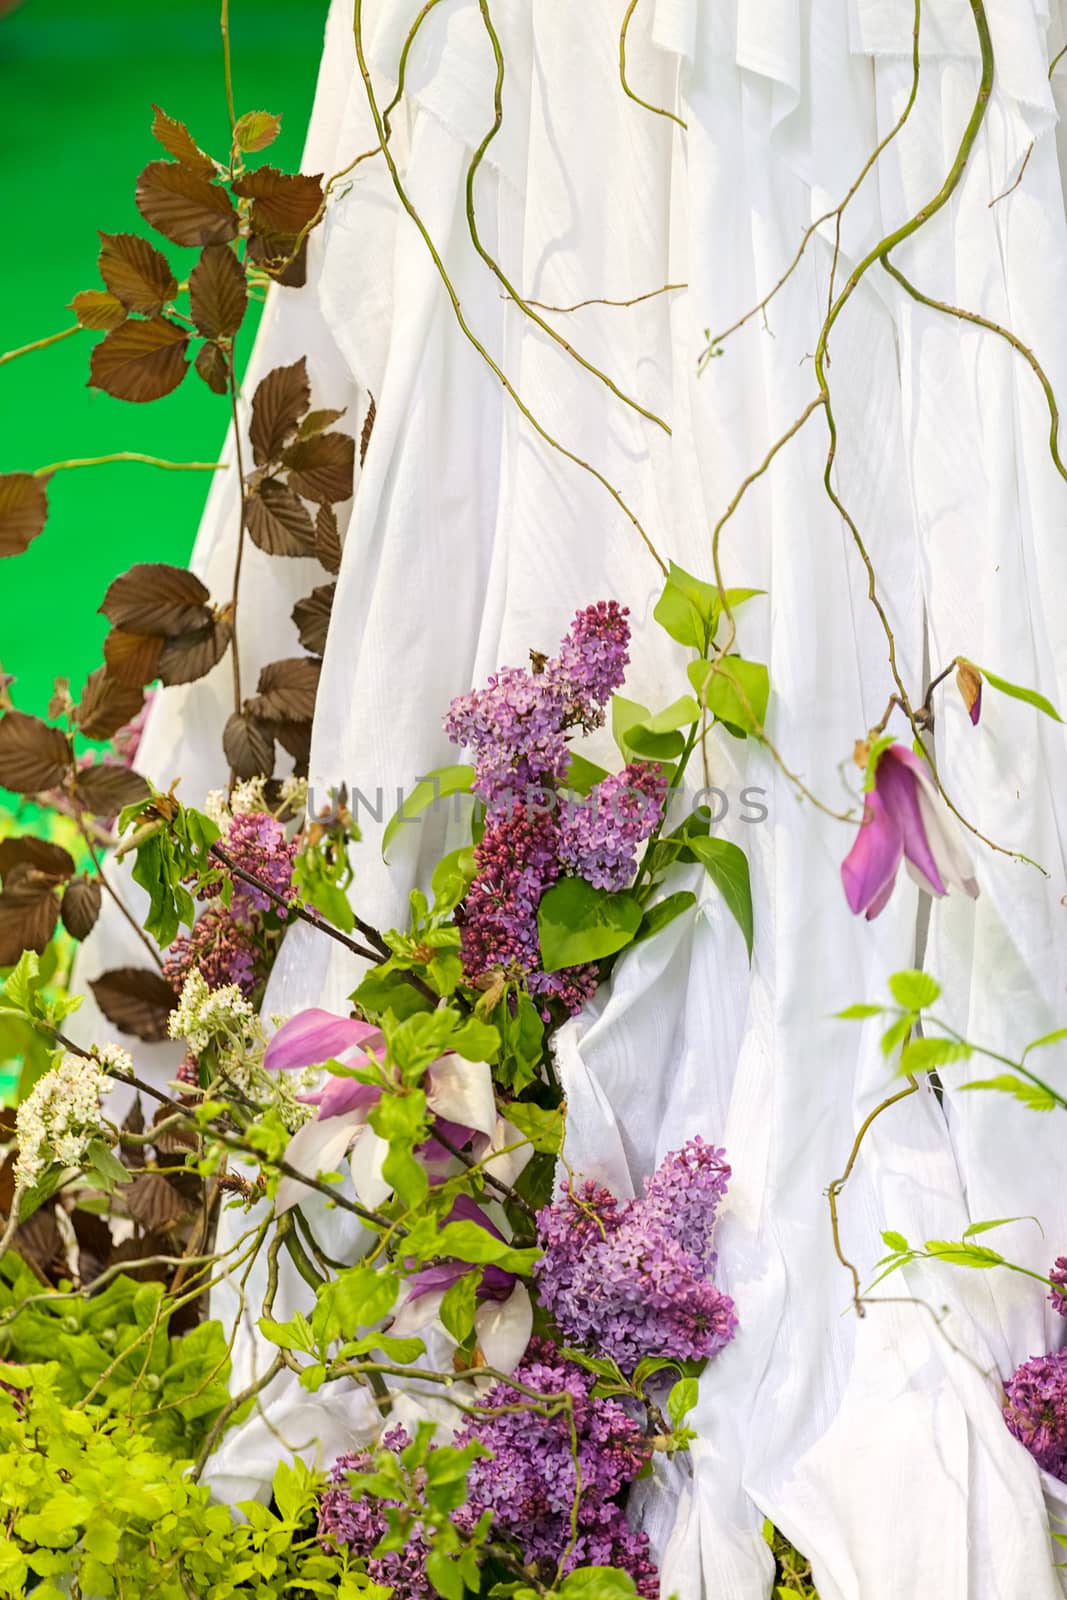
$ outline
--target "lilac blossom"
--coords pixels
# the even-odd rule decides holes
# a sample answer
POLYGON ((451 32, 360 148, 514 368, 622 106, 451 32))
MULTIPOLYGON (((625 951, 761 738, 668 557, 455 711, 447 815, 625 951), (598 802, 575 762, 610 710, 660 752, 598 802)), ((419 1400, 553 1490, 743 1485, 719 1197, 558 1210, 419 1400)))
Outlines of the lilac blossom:
POLYGON ((646 1356, 703 1359, 713 1355, 733 1338, 737 1325, 733 1302, 709 1278, 715 1257, 710 1245, 714 1218, 730 1174, 723 1154, 697 1137, 667 1157, 645 1186, 645 1196, 621 1203, 605 1188, 589 1181, 580 1186, 569 1184, 561 1200, 538 1213, 538 1236, 545 1254, 535 1267, 542 1302, 568 1340, 612 1358, 628 1373, 646 1356))
POLYGON ((595 887, 612 891, 624 890, 635 877, 637 846, 649 838, 662 822, 668 782, 659 765, 631 763, 620 772, 601 781, 581 803, 569 802, 562 810, 559 827, 559 859, 566 871, 585 879, 595 887))
POLYGON ((892 744, 877 759, 874 787, 867 794, 863 824, 841 870, 849 909, 871 921, 888 904, 902 860, 921 888, 936 896, 944 896, 952 885, 974 899, 979 890, 953 824, 920 758, 899 744, 892 744))
POLYGON ((569 720, 588 730, 603 724, 605 708, 613 692, 622 686, 629 660, 628 649, 630 634, 627 609, 612 601, 600 601, 578 612, 556 658, 547 664, 544 675, 552 688, 558 690, 566 706, 569 720))
MULTIPOLYGON (((375 1471, 374 1454, 363 1450, 339 1456, 330 1473, 331 1486, 323 1492, 320 1503, 318 1537, 328 1547, 345 1544, 356 1558, 366 1559, 368 1576, 374 1583, 392 1586, 394 1600, 438 1600, 437 1592, 426 1576, 425 1565, 429 1549, 420 1524, 414 1528, 403 1551, 390 1551, 378 1556, 373 1555, 376 1546, 390 1529, 383 1505, 400 1503, 379 1500, 368 1496, 354 1496, 348 1487, 348 1473, 375 1471)), ((398 1454, 412 1442, 403 1427, 395 1427, 386 1432, 381 1441, 381 1446, 398 1454)))
POLYGON ((1052 1287, 1048 1297, 1053 1306, 1060 1316, 1067 1318, 1067 1257, 1061 1255, 1056 1260, 1048 1275, 1052 1287))
POLYGON ((1067 1349, 1030 1359, 1020 1365, 1005 1386, 1004 1418, 1009 1430, 1029 1451, 1039 1466, 1062 1481, 1067 1482, 1067 1349))
MULTIPOLYGON (((267 883, 278 895, 289 897, 296 844, 287 838, 283 825, 271 814, 264 812, 238 813, 229 825, 226 841, 227 849, 237 865, 267 883)), ((256 914, 275 909, 283 919, 288 915, 262 890, 235 877, 230 910, 234 916, 250 922, 256 914)))
POLYGON ((164 960, 162 973, 178 992, 189 972, 198 968, 210 990, 236 984, 244 996, 251 996, 257 985, 255 966, 258 951, 250 929, 232 919, 224 907, 212 906, 200 916, 189 933, 181 935, 174 940, 164 960))

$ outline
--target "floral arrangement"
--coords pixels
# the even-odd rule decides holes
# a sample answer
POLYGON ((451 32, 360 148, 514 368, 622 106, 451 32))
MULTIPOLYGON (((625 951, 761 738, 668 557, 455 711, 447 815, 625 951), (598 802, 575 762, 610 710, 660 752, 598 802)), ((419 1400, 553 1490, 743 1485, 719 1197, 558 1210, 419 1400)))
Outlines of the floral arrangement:
MULTIPOLYGON (((532 639, 527 663, 506 665, 443 707, 445 733, 465 759, 427 776, 384 830, 385 852, 403 825, 441 798, 464 797, 464 842, 424 877, 403 927, 376 928, 360 914, 357 868, 362 843, 346 794, 314 811, 306 782, 315 701, 351 499, 375 426, 372 399, 357 436, 314 394, 304 358, 264 377, 241 427, 237 348, 250 303, 270 286, 300 287, 309 239, 350 167, 326 180, 259 161, 278 134, 278 118, 256 110, 237 117, 230 92, 230 147, 217 158, 157 109, 150 161, 136 185, 140 216, 168 244, 198 252, 184 283, 157 243, 139 234, 102 233, 101 285, 75 294, 73 334, 91 333, 90 384, 128 402, 149 403, 172 393, 190 372, 225 402, 235 425, 238 553, 230 592, 215 597, 185 569, 146 561, 117 576, 103 595, 105 658, 77 695, 59 678, 46 719, 19 709, 0 678, 0 785, 48 808, 49 827, 0 836, 0 1040, 21 1066, 17 1106, 0 1125, 0 1595, 514 1596, 516 1600, 656 1598, 662 1582, 631 1486, 686 1453, 706 1364, 747 1333, 716 1238, 732 1174, 720 1128, 694 1127, 627 1198, 567 1160, 566 1107, 555 1070, 554 1036, 610 982, 617 962, 699 903, 757 949, 748 859, 688 797, 689 768, 720 741, 750 739, 803 799, 858 829, 840 868, 850 912, 869 921, 889 906, 902 864, 931 896, 979 893, 962 835, 984 841, 941 781, 931 737, 936 690, 953 674, 973 729, 987 688, 1060 719, 1039 693, 959 656, 909 698, 870 575, 895 685, 882 719, 856 742, 857 802, 842 814, 820 800, 790 768, 770 734, 771 675, 738 650, 746 609, 762 591, 726 587, 720 534, 746 490, 779 449, 821 407, 835 439, 826 339, 854 283, 833 297, 815 351, 818 397, 743 484, 711 535, 712 582, 660 558, 637 518, 610 489, 663 570, 653 620, 674 643, 677 697, 657 710, 624 697, 632 646, 628 609, 616 599, 592 600, 573 617, 553 655, 532 639), (361 1395, 374 1425, 320 1471, 297 1457, 279 1465, 268 1504, 213 1502, 211 1465, 228 1429, 240 1427, 282 1375, 309 1393, 361 1395), (232 674, 233 701, 221 735, 229 782, 199 809, 163 792, 135 769, 150 698, 220 668, 232 674), (314 558, 327 575, 292 610, 298 653, 268 663, 249 690, 235 638, 246 540, 274 559, 314 558), (266 984, 286 932, 299 920, 353 958, 352 994, 343 1012, 313 1007, 286 1018, 263 1014, 266 984), (89 938, 107 901, 135 932, 146 963, 100 972, 88 982, 101 1016, 120 1038, 75 1038, 72 946, 89 938), (208 1316, 210 1290, 225 1280, 254 1317, 268 1363, 244 1389, 230 1382, 235 1333, 208 1316), (182 1047, 165 1089, 137 1071, 139 1046, 175 1041, 182 1047), (343 1266, 325 1251, 326 1210, 340 1214, 361 1254, 343 1266), (619 758, 609 771, 576 747, 609 726, 619 758), (282 1316, 278 1282, 283 1258, 304 1288, 304 1304, 282 1316), (135 915, 125 893, 124 860, 149 907, 135 915), (261 1303, 250 1305, 252 1268, 262 1265, 261 1303)), ((1021 1219, 974 1222, 961 1239, 913 1246, 900 1232, 867 1291, 842 1249, 837 1209, 870 1122, 931 1076, 984 1053, 1009 1069, 962 1086, 1009 1095, 1040 1112, 1067 1110, 1067 1099, 1029 1065, 1067 1030, 1034 1040, 1014 1062, 965 1039, 936 1017, 938 985, 927 973, 896 972, 889 1005, 860 1003, 841 1014, 856 1021, 888 1017, 881 1046, 909 1087, 892 1091, 860 1127, 842 1177, 828 1186, 828 1227, 861 1316, 886 1276, 928 1260, 1036 1277, 1067 1315, 1067 1258, 1047 1278, 978 1240, 1021 1219)), ((994 1381, 1006 1428, 1046 1471, 1067 1483, 1067 1354, 1052 1350, 994 1381)), ((44 530, 56 475, 87 462, 0 474, 0 557, 18 556, 44 530)), ((380 112, 362 53, 360 0, 353 32, 390 181, 408 204, 388 146, 405 63, 425 6, 404 45, 396 102, 380 112)), ((768 1523, 778 1597, 814 1596, 809 1566, 768 1523)), ((826 487, 867 561, 828 467, 826 487)))

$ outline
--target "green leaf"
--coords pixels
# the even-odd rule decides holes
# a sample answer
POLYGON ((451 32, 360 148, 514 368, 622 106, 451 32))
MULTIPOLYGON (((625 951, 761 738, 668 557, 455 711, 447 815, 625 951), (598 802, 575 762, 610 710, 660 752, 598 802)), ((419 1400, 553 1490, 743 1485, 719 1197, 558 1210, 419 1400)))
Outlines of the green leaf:
POLYGON ((742 932, 750 962, 752 957, 754 925, 749 866, 747 858, 739 846, 728 841, 711 836, 692 835, 687 843, 693 855, 700 861, 720 892, 742 932))
POLYGON ((563 878, 550 887, 542 898, 538 910, 538 926, 544 971, 551 973, 570 966, 598 961, 619 951, 632 941, 642 920, 642 908, 634 897, 627 892, 615 893, 597 889, 581 878, 563 878))
POLYGON ((672 1386, 667 1399, 667 1413, 674 1429, 680 1428, 685 1418, 697 1403, 699 1390, 697 1378, 683 1377, 672 1386))
POLYGON ((888 1058, 898 1046, 902 1045, 906 1042, 918 1019, 915 1013, 909 1013, 890 1026, 882 1035, 880 1041, 880 1048, 883 1055, 888 1058))
POLYGON ((349 998, 372 1017, 381 1017, 390 1011, 399 1023, 417 1012, 425 1012, 431 1009, 431 1003, 399 970, 384 966, 371 968, 349 998))
POLYGON ((669 895, 646 909, 639 928, 634 940, 635 944, 654 936, 679 916, 697 904, 696 896, 691 891, 679 891, 669 895))
POLYGON ((458 764, 432 770, 419 781, 386 826, 382 841, 382 857, 386 859, 388 848, 404 825, 411 822, 426 809, 455 794, 470 793, 475 774, 473 766, 458 764))
POLYGON ((1023 1061, 1031 1051, 1067 1040, 1067 1027, 1057 1029, 1030 1042, 1023 1051, 1023 1061))
MULTIPOLYGON (((654 617, 670 636, 683 645, 696 649, 703 654, 714 636, 723 608, 723 593, 715 586, 695 577, 671 561, 667 582, 653 613, 654 617)), ((724 591, 731 611, 748 599, 765 592, 757 589, 735 588, 724 591)))
POLYGON ((731 655, 713 662, 699 661, 690 664, 688 674, 699 699, 714 716, 734 729, 758 734, 762 732, 769 700, 769 674, 765 665, 731 655))
POLYGON ((497 1028, 472 1016, 456 1029, 449 1042, 451 1049, 466 1060, 478 1062, 491 1061, 499 1051, 501 1042, 497 1028))
POLYGON ((308 1354, 313 1354, 317 1346, 311 1327, 303 1313, 297 1312, 293 1318, 286 1322, 281 1322, 262 1316, 258 1322, 258 1327, 264 1338, 269 1342, 283 1348, 301 1351, 308 1354))
POLYGON ((1061 1102, 1046 1089, 1012 1074, 1005 1073, 988 1079, 976 1080, 960 1085, 961 1090, 987 1090, 1009 1094, 1033 1110, 1042 1112, 1054 1110, 1061 1102))
POLYGON ((541 1253, 539 1248, 516 1249, 496 1237, 472 1220, 446 1223, 435 1235, 432 1253, 436 1258, 457 1260, 480 1265, 492 1263, 517 1274, 528 1275, 541 1253))
POLYGON ((835 1014, 836 1018, 842 1020, 862 1020, 883 1014, 885 1008, 877 1004, 856 1003, 835 1014))
POLYGON ((88 1146, 85 1164, 87 1171, 91 1170, 100 1187, 107 1193, 112 1193, 117 1186, 131 1183, 131 1174, 125 1165, 115 1157, 110 1147, 101 1139, 93 1139, 88 1146))
POLYGON ((926 972, 909 969, 892 974, 888 984, 891 993, 899 1005, 910 1011, 918 1011, 934 1003, 941 994, 941 986, 926 972))
POLYGON ((881 1237, 889 1249, 897 1253, 907 1252, 910 1248, 908 1242, 904 1236, 898 1232, 892 1231, 883 1231, 881 1237))
POLYGON ((473 847, 465 846, 451 852, 442 858, 434 869, 431 881, 431 888, 434 898, 434 911, 439 912, 451 911, 464 896, 477 871, 473 847))
POLYGON ((477 1302, 477 1293, 483 1274, 479 1268, 463 1275, 450 1286, 443 1297, 439 1313, 440 1321, 459 1345, 463 1344, 473 1331, 477 1302))
POLYGON ((364 1265, 359 1265, 342 1271, 319 1289, 311 1326, 316 1336, 323 1344, 350 1337, 380 1320, 392 1309, 398 1292, 398 1281, 393 1273, 364 1265))
POLYGON ((920 1074, 970 1058, 972 1050, 968 1044, 937 1037, 922 1037, 905 1044, 901 1054, 898 1070, 902 1073, 920 1074))
POLYGON ((578 753, 572 751, 563 782, 568 789, 583 795, 588 795, 595 786, 610 775, 607 770, 589 761, 578 753))
POLYGON ((425 1568, 427 1577, 437 1592, 445 1600, 462 1600, 466 1590, 463 1577, 455 1561, 451 1557, 436 1549, 432 1549, 426 1557, 425 1568))
POLYGON ((1041 1230, 1040 1220, 1031 1215, 1022 1215, 975 1222, 965 1229, 962 1236, 963 1240, 1017 1221, 1026 1220, 1034 1221, 1041 1230))
POLYGON ((7 975, 0 990, 0 1007, 17 1011, 31 1018, 38 1015, 37 997, 46 980, 40 975, 40 958, 36 952, 24 950, 17 963, 7 975))
POLYGON ((613 738, 625 759, 629 754, 627 735, 631 728, 647 722, 651 716, 650 708, 617 694, 611 699, 611 724, 613 738))
POLYGON ((562 1144, 564 1125, 562 1112, 559 1108, 546 1109, 529 1102, 516 1101, 500 1106, 504 1115, 530 1142, 536 1151, 557 1155, 562 1144))
MULTIPOLYGON (((1048 699, 1037 691, 1013 683, 1000 677, 984 667, 978 667, 978 670, 991 687, 1012 698, 1030 704, 1047 716, 1062 724, 1063 719, 1048 699)), ((975 666, 975 663, 967 662, 967 665, 975 666)))
POLYGON ((924 1249, 933 1257, 951 1264, 983 1270, 1004 1264, 1004 1257, 987 1247, 970 1245, 963 1241, 927 1240, 924 1249))
POLYGON ((629 1573, 617 1568, 590 1566, 573 1570, 555 1592, 564 1600, 631 1600, 636 1592, 633 1580, 629 1573))

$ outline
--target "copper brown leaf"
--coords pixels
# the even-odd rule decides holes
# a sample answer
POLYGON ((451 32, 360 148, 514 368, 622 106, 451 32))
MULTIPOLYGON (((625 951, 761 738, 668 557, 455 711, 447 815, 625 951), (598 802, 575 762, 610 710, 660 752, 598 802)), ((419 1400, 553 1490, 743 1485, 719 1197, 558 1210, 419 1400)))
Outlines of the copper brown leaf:
POLYGON ((301 357, 293 364, 272 369, 258 385, 253 397, 250 436, 255 462, 261 466, 278 460, 287 441, 295 432, 300 419, 308 409, 310 402, 310 390, 306 367, 306 358, 301 357))
POLYGON ((47 479, 30 473, 17 472, 0 474, 0 558, 22 553, 43 529, 48 516, 47 479))
POLYGON ((75 872, 75 862, 66 849, 33 835, 8 836, 0 842, 0 877, 7 888, 9 876, 16 867, 30 866, 51 884, 56 885, 69 879, 75 872))
POLYGON ((253 715, 269 721, 310 721, 313 715, 321 665, 318 659, 305 656, 276 661, 265 666, 260 674, 257 686, 258 694, 246 707, 253 715))
POLYGON ((115 627, 144 634, 177 635, 205 625, 211 620, 209 592, 200 579, 187 569, 163 563, 137 563, 110 582, 99 610, 115 627))
POLYGON ((205 247, 189 278, 190 313, 198 330, 207 339, 231 338, 239 329, 247 307, 247 288, 244 270, 233 250, 224 245, 210 245, 205 247))
POLYGON ((104 740, 111 739, 115 733, 138 715, 145 703, 141 687, 122 683, 109 674, 106 668, 100 667, 90 674, 83 689, 75 714, 79 730, 88 738, 104 740))
POLYGON ((321 504, 318 511, 315 526, 315 548, 317 557, 323 567, 329 572, 338 573, 341 564, 342 548, 335 510, 328 504, 321 504))
POLYGON ((98 268, 108 290, 130 311, 151 315, 161 310, 164 303, 174 299, 179 291, 177 281, 165 256, 145 238, 131 233, 111 234, 100 232, 101 248, 98 258, 98 268))
POLYGON ((177 1003, 177 997, 171 987, 161 975, 147 968, 120 968, 105 973, 89 984, 100 1011, 121 1031, 133 1035, 147 1042, 157 1042, 167 1037, 167 1018, 177 1003))
POLYGON ((226 243, 236 237, 238 230, 238 216, 226 191, 186 165, 155 161, 146 166, 138 177, 135 196, 137 207, 148 223, 178 245, 191 246, 226 243))
POLYGON ((293 609, 292 619, 297 629, 301 645, 311 653, 321 655, 325 647, 336 585, 332 583, 317 587, 307 596, 298 601, 293 609))
POLYGON ((177 161, 202 177, 211 178, 215 173, 215 165, 211 158, 199 148, 185 124, 169 116, 157 106, 153 105, 154 116, 151 133, 165 150, 177 161))
POLYGON ((233 192, 243 198, 252 198, 251 225, 253 231, 261 234, 296 235, 318 214, 323 202, 322 175, 286 174, 271 166, 264 166, 240 176, 233 184, 233 192))
POLYGON ((151 682, 158 674, 158 665, 164 642, 162 636, 139 634, 120 629, 112 629, 104 640, 104 653, 107 673, 121 684, 131 687, 139 687, 151 682))
POLYGON ((278 556, 312 556, 315 550, 314 528, 308 510, 283 482, 276 479, 264 479, 247 497, 245 507, 245 523, 253 542, 268 554, 278 556))
POLYGON ((248 258, 272 277, 275 282, 285 287, 302 287, 306 281, 308 238, 295 235, 276 235, 253 233, 248 238, 248 258))
POLYGON ((123 1204, 130 1217, 142 1227, 155 1232, 165 1232, 173 1228, 190 1215, 193 1209, 168 1179, 159 1173, 143 1173, 123 1190, 123 1204))
POLYGON ((226 758, 238 779, 245 780, 258 776, 270 777, 274 769, 275 752, 273 736, 266 725, 249 713, 237 712, 230 715, 223 731, 223 748, 226 758))
POLYGON ((376 405, 373 395, 369 399, 369 404, 361 432, 359 454, 360 465, 363 466, 371 438, 376 416, 376 405))
POLYGON ((338 432, 328 432, 295 441, 283 451, 283 461, 289 468, 289 484, 294 491, 312 501, 335 503, 351 498, 353 487, 355 444, 352 436, 338 432))
POLYGON ((194 366, 197 373, 213 393, 220 395, 227 393, 229 381, 229 362, 227 356, 216 343, 209 341, 200 346, 194 361, 194 366))
POLYGON ((277 721, 271 724, 273 734, 277 741, 293 758, 297 768, 306 770, 310 755, 312 721, 306 720, 277 721))
POLYGON ((78 769, 76 777, 77 800, 83 810, 100 817, 114 817, 126 806, 148 798, 152 791, 148 783, 141 775, 122 765, 103 762, 78 769))
POLYGON ((207 625, 167 640, 159 659, 158 675, 163 685, 170 686, 196 681, 211 671, 225 653, 232 639, 232 626, 228 620, 214 617, 207 625))
POLYGON ((72 757, 68 740, 60 730, 51 727, 41 719, 15 710, 8 710, 0 719, 0 785, 24 794, 32 794, 52 788, 60 782, 70 765, 72 757))
POLYGON ((118 298, 109 292, 98 290, 87 290, 75 294, 68 309, 73 310, 81 327, 96 331, 109 329, 117 326, 126 319, 127 310, 118 298))
POLYGON ((65 929, 75 940, 84 940, 92 930, 99 916, 101 905, 101 887, 99 879, 85 875, 75 879, 66 886, 61 905, 61 918, 65 929))
POLYGON ((189 337, 188 331, 166 318, 157 316, 146 320, 128 320, 110 331, 91 353, 89 386, 99 388, 116 398, 136 403, 150 402, 171 393, 182 381, 188 369, 185 353, 189 337))
POLYGON ((60 903, 58 895, 44 883, 40 883, 32 868, 16 868, 11 876, 16 879, 9 892, 7 886, 0 895, 0 967, 11 966, 17 963, 24 951, 43 952, 52 937, 59 915, 60 903))

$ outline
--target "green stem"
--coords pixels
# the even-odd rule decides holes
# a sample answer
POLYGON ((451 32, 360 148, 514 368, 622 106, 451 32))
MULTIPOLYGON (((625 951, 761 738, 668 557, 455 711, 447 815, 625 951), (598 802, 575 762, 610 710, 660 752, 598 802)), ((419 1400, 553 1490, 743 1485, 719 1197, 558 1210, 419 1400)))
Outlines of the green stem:
POLYGON ((27 354, 46 348, 64 340, 80 332, 84 331, 80 323, 59 332, 6 352, 0 355, 0 366, 27 354))
POLYGON ((177 462, 137 452, 122 451, 91 458, 77 458, 65 460, 35 469, 32 476, 46 477, 58 471, 124 462, 138 462, 166 470, 187 471, 205 471, 212 472, 225 470, 226 463, 188 462, 177 462))

